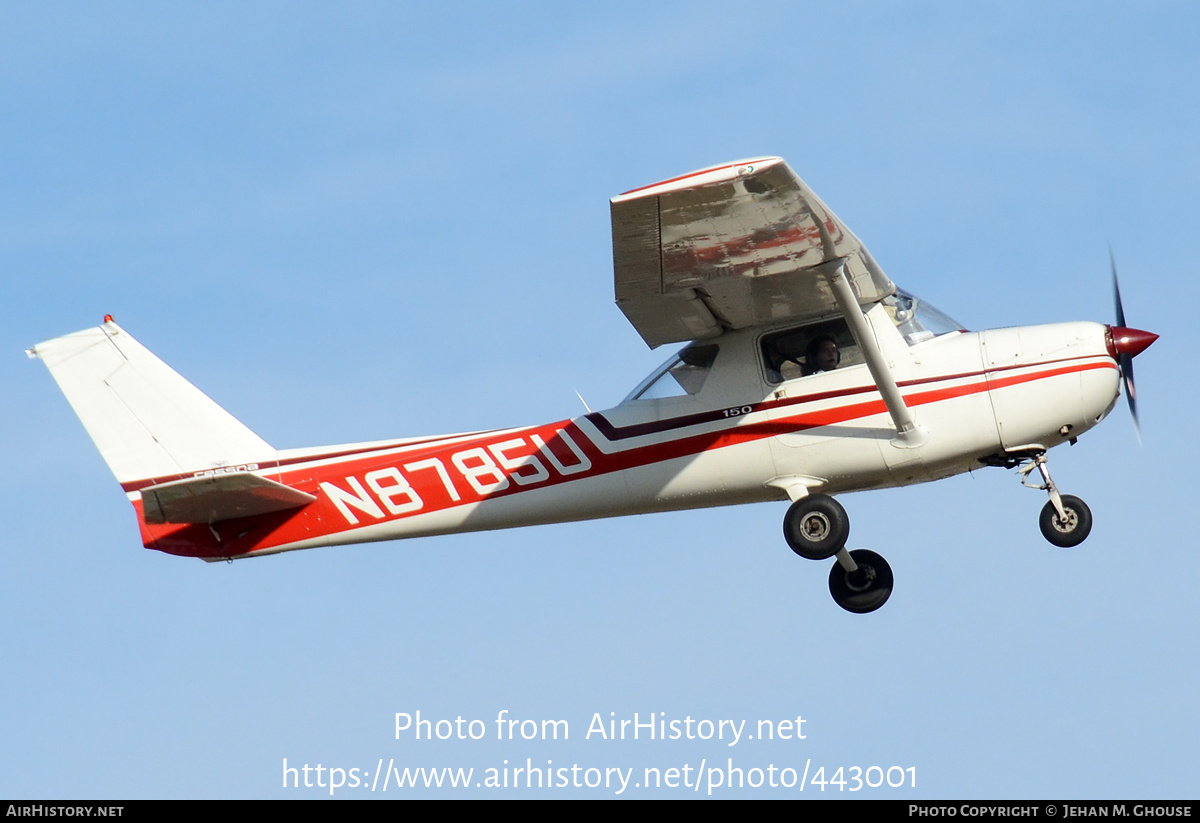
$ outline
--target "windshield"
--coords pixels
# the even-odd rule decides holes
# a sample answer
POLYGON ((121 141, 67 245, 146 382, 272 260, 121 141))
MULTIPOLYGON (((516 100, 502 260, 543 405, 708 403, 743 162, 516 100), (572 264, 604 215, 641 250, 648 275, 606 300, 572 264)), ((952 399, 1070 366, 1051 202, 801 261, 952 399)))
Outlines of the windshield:
POLYGON ((622 403, 638 400, 693 395, 699 393, 712 367, 719 349, 715 344, 691 344, 678 352, 648 376, 624 399, 622 403))
POLYGON ((909 347, 945 334, 967 331, 963 326, 923 300, 898 288, 896 293, 882 301, 909 347))

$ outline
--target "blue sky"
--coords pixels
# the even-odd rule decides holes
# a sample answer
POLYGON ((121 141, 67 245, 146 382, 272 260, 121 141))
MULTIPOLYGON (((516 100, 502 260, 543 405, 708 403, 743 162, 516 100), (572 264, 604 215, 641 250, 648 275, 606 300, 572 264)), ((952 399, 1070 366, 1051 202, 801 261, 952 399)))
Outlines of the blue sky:
MULTIPOLYGON (((496 768, 521 766, 641 769, 726 764, 741 768, 915 767, 916 789, 825 790, 824 797, 1197 797, 1197 560, 1194 545, 1195 255, 1200 14, 1189 4, 604 4, 3 4, 0 8, 0 330, 4 545, 0 593, 0 797, 325 797, 329 789, 282 789, 283 766, 496 768), (1035 523, 1044 498, 995 468, 917 488, 846 495, 854 544, 884 553, 897 575, 893 599, 875 615, 849 616, 830 602, 824 566, 796 560, 780 538, 781 503, 322 550, 214 566, 142 550, 131 508, 46 371, 21 350, 113 315, 126 329, 273 445, 298 447, 550 421, 614 403, 666 354, 647 350, 613 304, 607 199, 618 192, 714 163, 761 154, 781 154, 865 242, 891 278, 973 328, 1112 317, 1107 246, 1119 259, 1128 322, 1163 336, 1137 363, 1144 444, 1139 448, 1125 410, 1050 460, 1060 487, 1089 501, 1097 524, 1087 543, 1069 553, 1044 543, 1035 523), (805 720, 803 741, 584 740, 592 717, 805 720), (485 740, 395 740, 394 715, 486 721, 485 740), (496 741, 494 719, 504 709, 513 719, 567 719, 570 741, 496 741)), ((613 796, 604 788, 431 790, 433 796, 613 796)), ((823 796, 809 788, 717 790, 717 796, 823 796)), ((389 798, 407 794, 344 788, 335 796, 389 798)), ((640 789, 626 795, 691 796, 691 789, 640 789)))

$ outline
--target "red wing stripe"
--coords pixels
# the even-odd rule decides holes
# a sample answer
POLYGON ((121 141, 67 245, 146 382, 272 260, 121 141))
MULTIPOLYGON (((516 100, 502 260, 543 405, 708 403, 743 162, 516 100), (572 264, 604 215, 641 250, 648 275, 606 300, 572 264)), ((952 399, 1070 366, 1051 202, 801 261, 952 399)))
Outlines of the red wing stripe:
POLYGON ((622 193, 617 197, 624 197, 637 192, 667 185, 702 175, 713 173, 744 165, 753 165, 755 161, 749 162, 745 161, 741 161, 720 166, 712 167, 689 173, 643 186, 622 193))

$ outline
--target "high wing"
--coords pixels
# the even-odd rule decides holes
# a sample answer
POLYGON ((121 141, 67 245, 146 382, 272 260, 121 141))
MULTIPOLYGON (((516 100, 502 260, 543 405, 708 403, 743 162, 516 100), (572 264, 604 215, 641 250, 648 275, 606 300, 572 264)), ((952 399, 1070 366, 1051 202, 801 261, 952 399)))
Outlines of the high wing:
POLYGON ((843 259, 845 274, 860 305, 869 305, 893 293, 896 289, 859 240, 779 157, 764 157, 715 166, 621 194, 611 200, 616 302, 649 346, 715 337, 724 331, 790 320, 801 322, 839 313, 839 304, 820 267, 843 259))

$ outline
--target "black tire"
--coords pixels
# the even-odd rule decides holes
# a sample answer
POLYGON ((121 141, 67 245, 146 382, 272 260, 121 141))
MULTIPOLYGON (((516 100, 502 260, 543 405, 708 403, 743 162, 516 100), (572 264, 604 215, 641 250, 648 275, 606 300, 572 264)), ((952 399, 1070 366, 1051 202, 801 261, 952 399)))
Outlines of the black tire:
POLYGON ((850 612, 860 614, 868 613, 876 610, 886 603, 892 591, 894 579, 890 565, 879 555, 864 548, 849 552, 851 557, 859 568, 854 572, 846 572, 838 562, 834 564, 829 577, 830 592, 837 605, 850 612))
POLYGON ((1053 545, 1063 548, 1075 547, 1083 542, 1089 534, 1093 523, 1090 509, 1082 499, 1069 495, 1061 495, 1061 502, 1067 514, 1067 521, 1060 519, 1052 502, 1047 502, 1040 514, 1039 525, 1044 538, 1053 545))
POLYGON ((789 508, 783 520, 783 528, 785 539, 794 552, 805 559, 823 560, 833 556, 844 547, 849 535, 849 519, 843 507, 833 498, 824 494, 813 494, 796 501, 789 508))

